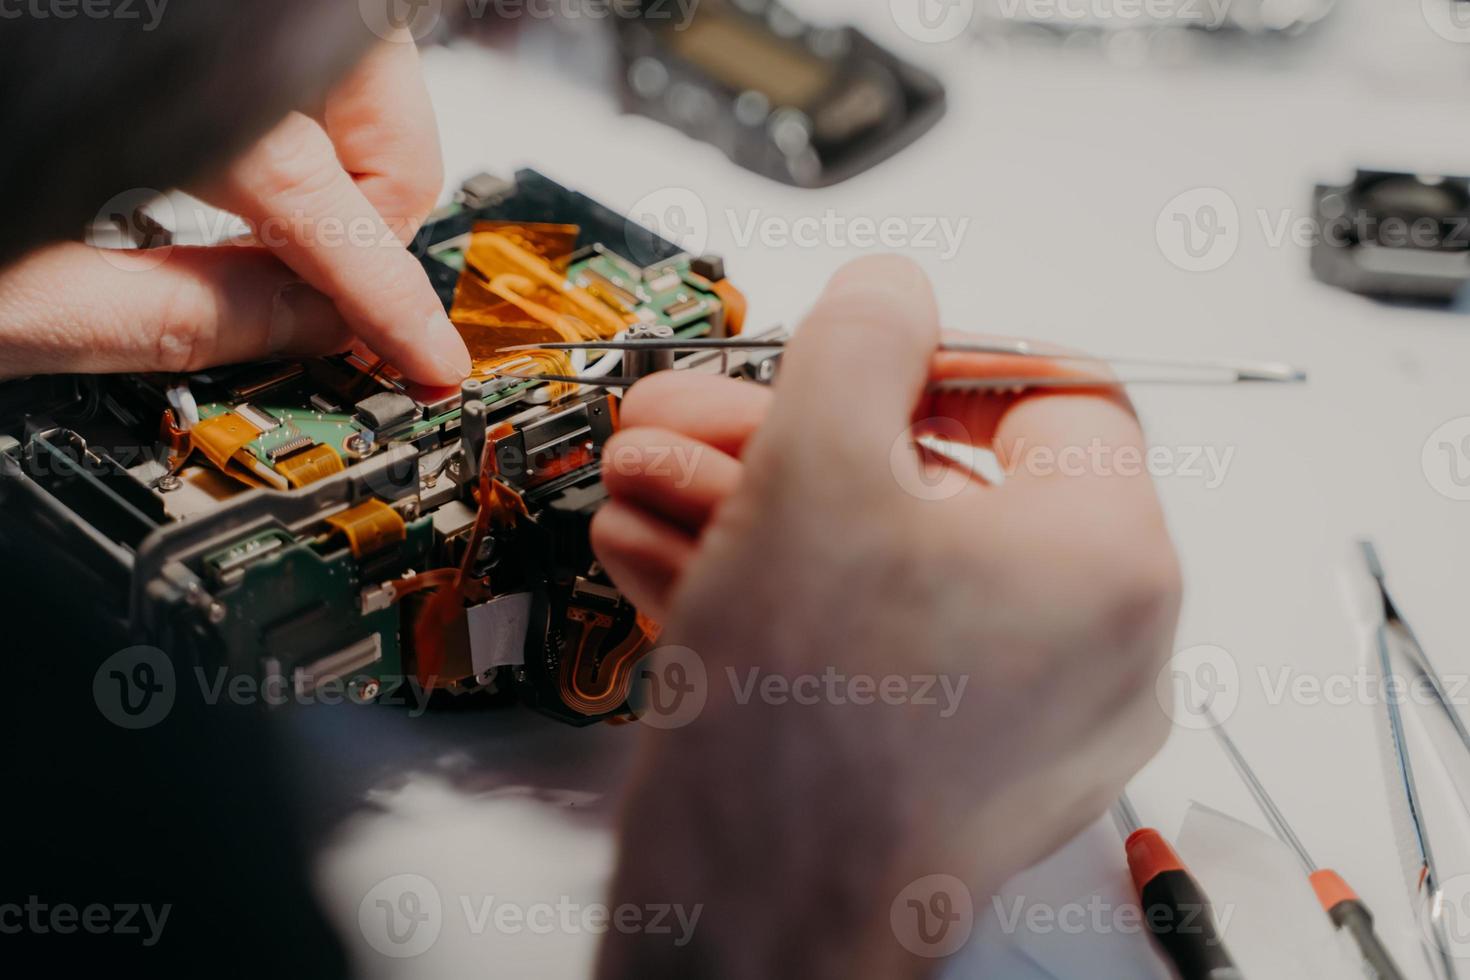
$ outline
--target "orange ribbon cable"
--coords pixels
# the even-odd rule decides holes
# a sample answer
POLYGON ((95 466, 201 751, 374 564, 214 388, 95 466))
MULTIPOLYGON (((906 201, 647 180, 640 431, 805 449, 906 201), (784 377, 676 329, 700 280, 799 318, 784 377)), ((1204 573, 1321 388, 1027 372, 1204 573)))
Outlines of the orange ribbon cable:
POLYGON ((453 578, 434 588, 420 610, 413 630, 418 679, 425 690, 433 689, 440 681, 454 680, 443 676, 447 656, 446 649, 449 630, 464 613, 466 594, 473 583, 470 574, 485 538, 492 526, 508 527, 529 516, 523 498, 510 487, 493 478, 494 440, 487 440, 482 459, 478 491, 479 507, 476 518, 466 542, 465 552, 453 578))
MULTIPOLYGON (((450 316, 470 349, 475 377, 488 377, 501 370, 524 374, 575 374, 569 355, 564 352, 534 351, 505 354, 501 349, 515 345, 611 339, 634 321, 632 315, 591 291, 569 283, 561 264, 576 246, 577 226, 531 223, 481 222, 474 227, 464 252, 464 269, 457 283, 450 316)), ((555 382, 550 388, 554 401, 574 392, 575 386, 555 382)))
POLYGON ((615 621, 611 615, 573 605, 568 608, 564 634, 566 646, 572 648, 570 655, 563 654, 558 677, 558 690, 566 703, 583 714, 598 715, 616 710, 628 698, 635 665, 651 648, 657 634, 649 635, 646 618, 639 615, 626 636, 605 654, 600 651, 615 621))

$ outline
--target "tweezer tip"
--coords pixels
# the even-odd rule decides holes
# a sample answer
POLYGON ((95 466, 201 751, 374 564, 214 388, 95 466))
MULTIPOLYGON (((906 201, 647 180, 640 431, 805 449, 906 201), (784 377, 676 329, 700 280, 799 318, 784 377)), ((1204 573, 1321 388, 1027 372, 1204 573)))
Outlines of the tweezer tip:
POLYGON ((1305 383, 1308 379, 1307 370, 1284 364, 1262 364, 1238 369, 1238 377, 1242 382, 1305 383))
POLYGON ((1358 545, 1371 575, 1381 582, 1385 576, 1383 568, 1374 543, 1369 539, 1365 538, 1358 541, 1358 545))

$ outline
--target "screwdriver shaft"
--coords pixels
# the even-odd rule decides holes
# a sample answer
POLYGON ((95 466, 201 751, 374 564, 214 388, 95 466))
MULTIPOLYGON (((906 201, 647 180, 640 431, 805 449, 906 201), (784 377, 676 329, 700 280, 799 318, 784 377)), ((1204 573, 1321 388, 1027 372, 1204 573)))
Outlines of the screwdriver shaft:
POLYGON ((1215 717, 1211 708, 1207 705, 1203 708, 1213 733, 1252 794, 1257 804, 1279 838, 1289 845, 1309 873, 1317 871, 1317 865, 1241 752, 1220 721, 1215 717))

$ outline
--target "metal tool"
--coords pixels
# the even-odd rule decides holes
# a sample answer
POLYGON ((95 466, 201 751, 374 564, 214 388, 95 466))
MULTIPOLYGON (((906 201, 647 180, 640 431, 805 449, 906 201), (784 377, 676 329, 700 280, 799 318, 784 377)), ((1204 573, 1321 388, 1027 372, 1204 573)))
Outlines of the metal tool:
POLYGON ((1203 710, 1214 734, 1278 837, 1292 849, 1308 874, 1308 878, 1320 903, 1336 928, 1346 930, 1355 941, 1365 962, 1378 980, 1403 980, 1403 975, 1374 929, 1373 918, 1367 907, 1336 871, 1318 867, 1241 752, 1207 704, 1203 710))
POLYGON ((1174 966, 1181 980, 1241 980, 1241 976, 1216 929, 1208 898, 1171 846, 1156 829, 1144 827, 1125 790, 1114 805, 1113 814, 1125 837, 1125 849, 1131 875, 1138 893, 1145 921, 1159 946, 1174 966))
MULTIPOLYGON (((938 345, 938 352, 1006 355, 1060 362, 1104 364, 1123 373, 1115 377, 1025 376, 955 378, 932 382, 929 390, 1001 390, 1035 388, 1082 388, 1134 384, 1175 384, 1298 383, 1307 380, 1306 371, 1285 364, 1268 362, 1195 361, 1137 357, 1111 357, 1082 353, 1044 351, 1025 341, 996 341, 974 342, 949 341, 938 345), (1143 371, 1128 377, 1128 371, 1143 371)), ((707 338, 689 339, 617 340, 517 345, 500 348, 505 353, 532 350, 594 350, 631 352, 670 351, 674 352, 779 350, 785 347, 786 339, 707 338)), ((629 376, 603 377, 565 375, 519 375, 497 372, 510 377, 625 388, 637 379, 629 376)))
MULTIPOLYGON (((1426 953, 1438 980, 1456 980, 1460 977, 1444 922, 1441 880, 1427 827, 1399 699, 1384 696, 1392 748, 1399 773, 1417 854, 1418 867, 1412 896, 1419 902, 1416 911, 1426 932, 1426 953)), ((1438 678, 1429 664, 1411 629, 1398 613, 1386 591, 1382 567, 1371 542, 1361 541, 1360 545, 1363 556, 1384 600, 1383 617, 1374 631, 1382 682, 1386 685, 1392 676, 1391 637, 1398 636, 1418 657, 1416 665, 1435 687, 1437 696, 1441 696, 1438 678)))
POLYGON ((1430 683, 1436 699, 1447 715, 1466 751, 1470 753, 1470 731, 1446 688, 1441 676, 1415 633, 1394 602, 1387 588, 1384 570, 1373 543, 1363 539, 1359 545, 1369 572, 1373 578, 1382 602, 1383 625, 1394 639, 1406 650, 1430 683))

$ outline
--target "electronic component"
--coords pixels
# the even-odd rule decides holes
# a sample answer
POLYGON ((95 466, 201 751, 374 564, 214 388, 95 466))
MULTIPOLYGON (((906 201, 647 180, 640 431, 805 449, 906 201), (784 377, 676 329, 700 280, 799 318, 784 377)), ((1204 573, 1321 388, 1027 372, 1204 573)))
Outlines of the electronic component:
POLYGON ((267 450, 267 459, 274 464, 299 452, 309 449, 315 444, 310 437, 298 436, 275 446, 267 450))
POLYGON ((379 432, 395 428, 411 421, 419 415, 419 406, 413 399, 401 394, 390 392, 380 392, 355 403, 355 417, 372 431, 379 432))
POLYGON ((467 207, 473 209, 481 209, 500 202, 515 192, 516 188, 514 183, 487 173, 480 173, 469 178, 461 185, 457 199, 467 207))
POLYGON ((1318 185, 1313 196, 1313 217, 1317 236, 1310 254, 1313 276, 1328 284, 1373 297, 1448 303, 1454 300, 1470 277, 1470 178, 1359 170, 1351 183, 1342 186, 1318 185))
MULTIPOLYGON (((32 564, 51 587, 83 591, 110 624, 188 664, 241 672, 305 696, 331 683, 363 702, 405 683, 422 684, 437 699, 511 691, 536 709, 576 725, 622 714, 634 666, 658 631, 614 587, 591 554, 587 527, 606 497, 600 478, 600 451, 617 426, 617 397, 599 388, 495 376, 488 368, 512 362, 535 372, 557 367, 612 373, 623 353, 503 352, 502 343, 575 338, 608 342, 621 335, 726 338, 740 326, 745 301, 727 280, 714 281, 674 244, 530 170, 509 181, 483 176, 425 224, 412 245, 449 313, 476 354, 476 375, 457 389, 423 389, 357 354, 298 361, 220 367, 188 376, 37 377, 0 384, 0 555, 32 564)), ((737 371, 743 359, 670 352, 650 366, 737 371)))
POLYGON ((691 272, 711 282, 716 282, 726 278, 723 259, 719 256, 705 255, 691 260, 689 268, 691 272))
POLYGON ((233 407, 234 413, 249 422, 262 432, 273 431, 281 425, 281 421, 269 412, 246 403, 241 402, 233 407))
MULTIPOLYGON (((647 349, 636 351, 625 351, 624 356, 623 376, 634 378, 641 378, 660 370, 668 370, 673 368, 675 357, 674 350, 647 349)), ((657 325, 641 325, 628 331, 627 340, 636 342, 648 340, 673 340, 675 331, 669 326, 657 325)))
POLYGON ((668 16, 668 5, 645 0, 641 17, 618 18, 624 107, 666 123, 720 148, 736 164, 779 181, 803 187, 829 186, 869 168, 918 138, 942 116, 945 107, 943 88, 931 74, 892 55, 855 29, 808 26, 776 0, 737 4, 724 0, 706 0, 683 22, 668 16))

